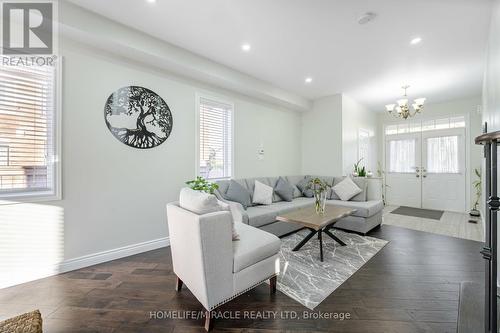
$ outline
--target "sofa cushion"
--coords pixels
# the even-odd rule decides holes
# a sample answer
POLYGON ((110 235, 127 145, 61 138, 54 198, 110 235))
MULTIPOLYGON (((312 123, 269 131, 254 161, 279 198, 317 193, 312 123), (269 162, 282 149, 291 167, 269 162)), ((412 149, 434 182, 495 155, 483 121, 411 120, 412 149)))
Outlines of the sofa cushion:
POLYGON ((240 240, 233 242, 233 272, 235 273, 255 264, 278 253, 280 249, 281 243, 280 239, 274 235, 259 229, 243 224, 237 224, 237 231, 240 236, 240 240))
POLYGON ((293 198, 297 198, 302 196, 302 193, 296 185, 299 182, 303 179, 304 179, 304 176, 286 176, 285 179, 294 187, 294 191, 293 198))
POLYGON ((233 201, 240 203, 243 207, 245 209, 247 209, 250 205, 251 207, 251 196, 249 191, 243 186, 237 182, 233 180, 231 180, 228 188, 226 194, 225 192, 224 198, 228 200, 233 201))
POLYGON ((283 178, 279 176, 279 178, 274 189, 277 195, 278 195, 285 201, 291 202, 293 200, 294 194, 294 187, 283 178))
MULTIPOLYGON (((349 200, 354 201, 366 201, 367 199, 368 186, 368 182, 366 178, 359 177, 355 177, 350 179, 363 191, 358 194, 349 200)), ((335 177, 334 180, 334 185, 338 184, 339 183, 347 177, 335 177)), ((334 193, 330 195, 329 199, 336 200, 340 200, 340 198, 333 192, 334 193)))
POLYGON ((254 190, 252 198, 252 203, 255 204, 259 204, 268 205, 272 204, 273 194, 273 188, 256 180, 255 183, 254 190))
POLYGON ((181 189, 179 199, 179 206, 184 209, 192 212, 196 214, 201 215, 219 211, 230 211, 232 216, 232 240, 238 240, 239 236, 235 229, 235 208, 230 205, 229 204, 217 199, 215 195, 195 190, 186 187, 181 189))
POLYGON ((357 210, 351 215, 359 217, 366 218, 373 216, 383 210, 384 205, 382 200, 375 200, 360 202, 351 201, 333 200, 328 200, 326 204, 332 204, 336 206, 351 208, 357 210))
POLYGON ((186 187, 181 189, 179 197, 179 206, 184 209, 192 212, 199 215, 202 215, 223 210, 230 210, 225 203, 222 207, 222 202, 218 200, 216 196, 211 194, 199 191, 186 187))
POLYGON ((268 206, 259 206, 249 207, 246 212, 248 217, 248 221, 249 225, 256 227, 260 227, 275 222, 278 215, 309 205, 313 205, 315 199, 302 197, 293 200, 292 202, 281 201, 268 206))
POLYGON ((309 183, 312 178, 309 176, 307 176, 298 183, 296 185, 305 197, 309 197, 310 198, 314 196, 314 192, 309 188, 308 187, 309 183))
POLYGON ((351 178, 357 186, 363 191, 361 192, 349 200, 354 201, 358 201, 362 202, 367 200, 367 189, 368 183, 366 178, 358 177, 351 178))
POLYGON ((348 201, 356 195, 362 192, 362 190, 348 177, 347 177, 339 183, 334 186, 333 189, 340 199, 344 201, 348 201))

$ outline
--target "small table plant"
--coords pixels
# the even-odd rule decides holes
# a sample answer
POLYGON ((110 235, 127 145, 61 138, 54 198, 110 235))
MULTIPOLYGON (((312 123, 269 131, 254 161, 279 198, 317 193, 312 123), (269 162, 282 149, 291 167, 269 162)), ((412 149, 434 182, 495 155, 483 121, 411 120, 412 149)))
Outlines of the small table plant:
POLYGON ((319 178, 314 178, 309 181, 307 188, 313 191, 315 201, 315 209, 317 214, 324 214, 325 210, 327 192, 331 186, 319 178))

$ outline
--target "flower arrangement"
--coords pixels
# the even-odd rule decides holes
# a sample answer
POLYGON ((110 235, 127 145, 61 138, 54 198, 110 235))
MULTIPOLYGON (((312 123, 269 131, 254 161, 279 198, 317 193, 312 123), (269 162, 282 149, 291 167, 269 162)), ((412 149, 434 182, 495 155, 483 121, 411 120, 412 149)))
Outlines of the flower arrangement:
POLYGON ((318 178, 314 178, 309 181, 309 182, 307 186, 307 189, 309 189, 313 192, 315 200, 315 207, 316 213, 321 214, 323 214, 325 210, 326 198, 327 191, 331 186, 322 180, 318 178))

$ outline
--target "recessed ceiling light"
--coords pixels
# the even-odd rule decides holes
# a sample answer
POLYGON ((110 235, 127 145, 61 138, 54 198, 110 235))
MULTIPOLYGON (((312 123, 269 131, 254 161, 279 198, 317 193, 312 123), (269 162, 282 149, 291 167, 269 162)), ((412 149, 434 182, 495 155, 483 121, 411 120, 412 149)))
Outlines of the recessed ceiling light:
POLYGON ((412 39, 410 43, 411 45, 415 45, 419 44, 422 40, 422 38, 420 37, 416 37, 412 39))
POLYGON ((361 26, 362 25, 366 24, 374 20, 376 16, 376 14, 372 12, 366 12, 358 18, 358 22, 361 26))
POLYGON ((251 47, 251 45, 247 43, 245 43, 241 45, 241 49, 246 52, 250 51, 251 47))
POLYGON ((149 3, 156 3, 156 0, 145 0, 149 3))
POLYGON ((310 83, 311 83, 313 79, 311 77, 307 77, 305 80, 305 83, 309 84, 310 83))

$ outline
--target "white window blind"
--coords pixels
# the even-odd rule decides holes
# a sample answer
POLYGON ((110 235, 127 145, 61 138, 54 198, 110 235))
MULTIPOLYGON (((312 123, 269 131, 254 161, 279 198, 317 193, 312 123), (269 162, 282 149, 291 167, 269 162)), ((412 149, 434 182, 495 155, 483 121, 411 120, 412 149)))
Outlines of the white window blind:
POLYGON ((55 142, 54 138, 55 128, 55 112, 56 68, 49 66, 0 66, 0 197, 11 196, 54 194, 55 190, 55 142))
POLYGON ((412 139, 404 139, 400 140, 393 140, 389 141, 389 172, 396 173, 408 173, 415 172, 415 152, 416 140, 412 139))
POLYGON ((199 175, 207 179, 226 178, 230 178, 232 175, 233 155, 232 150, 232 134, 233 130, 232 125, 233 109, 232 105, 215 100, 202 97, 199 100, 199 163, 198 167, 199 175))
POLYGON ((427 173, 460 173, 459 167, 458 136, 446 136, 444 137, 435 137, 427 139, 427 173))

